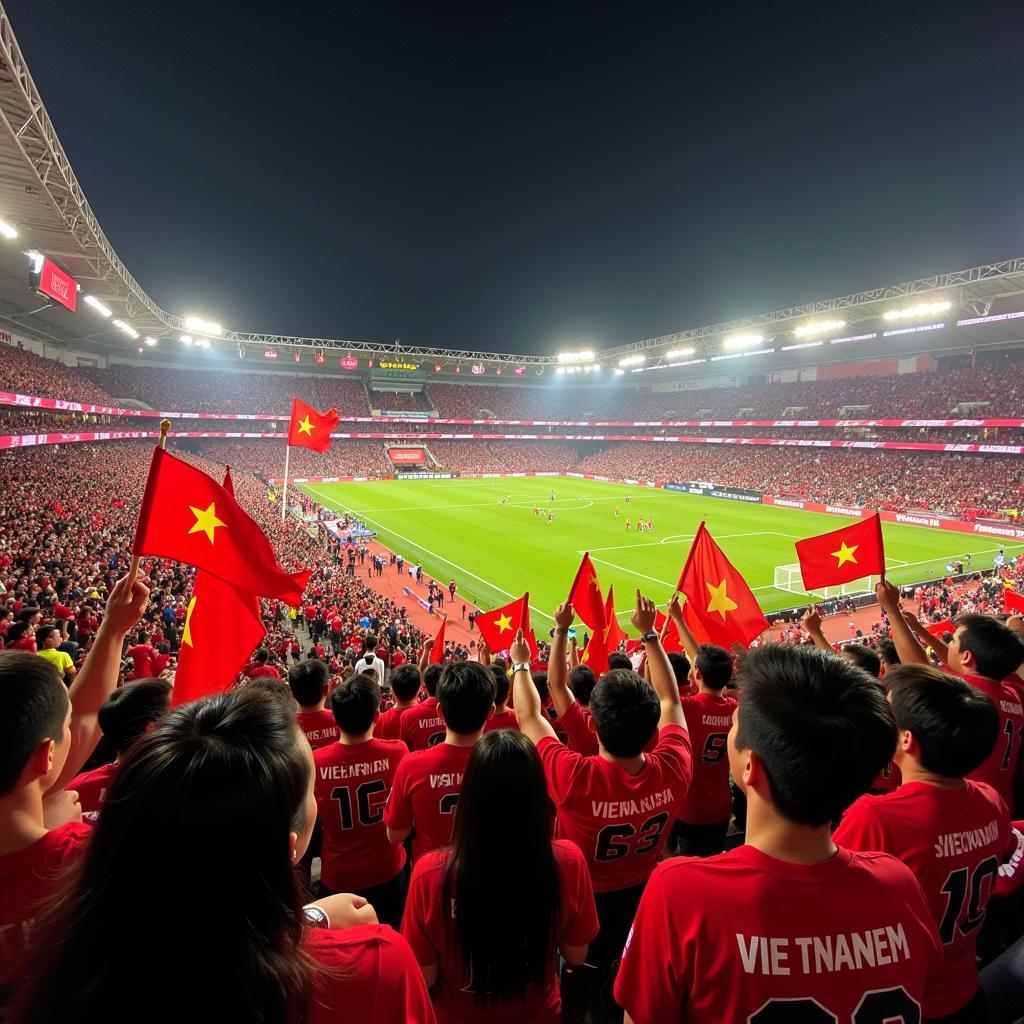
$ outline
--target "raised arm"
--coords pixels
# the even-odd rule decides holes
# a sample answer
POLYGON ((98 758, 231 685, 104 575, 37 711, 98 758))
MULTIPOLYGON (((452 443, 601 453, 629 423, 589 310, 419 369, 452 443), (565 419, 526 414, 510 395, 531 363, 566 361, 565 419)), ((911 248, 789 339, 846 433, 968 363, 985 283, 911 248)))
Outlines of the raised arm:
POLYGON ((659 699, 661 710, 659 729, 669 725, 686 726, 675 677, 670 663, 654 627, 656 609, 653 602, 636 591, 636 607, 632 617, 632 624, 640 633, 644 646, 650 682, 659 699))
POLYGON ((430 656, 434 643, 433 638, 427 638, 421 646, 418 658, 417 666, 422 678, 430 663, 430 656))
POLYGON ((948 646, 938 637, 931 633, 920 619, 911 612, 904 610, 902 614, 904 620, 911 631, 926 650, 930 647, 943 665, 948 665, 948 646))
POLYGON ((898 589, 889 580, 881 580, 875 587, 876 597, 880 606, 887 614, 897 652, 902 664, 929 664, 927 656, 908 625, 903 615, 898 589))
POLYGON ((822 629, 822 619, 813 606, 805 614, 802 621, 803 626, 810 636, 815 647, 833 654, 835 650, 824 635, 822 629))
POLYGON ((691 664, 695 664, 699 649, 699 645, 686 624, 683 616, 678 593, 674 593, 669 606, 669 615, 675 625, 686 654, 691 664))
POLYGON ((548 666, 548 685, 552 703, 559 718, 564 715, 576 700, 567 684, 566 640, 569 627, 573 624, 574 614, 571 603, 566 601, 557 608, 554 615, 555 625, 548 666))
POLYGON ((540 696, 533 681, 529 666, 530 651, 520 628, 510 648, 510 654, 513 664, 513 699, 515 712, 520 731, 535 744, 546 736, 556 737, 554 731, 543 713, 540 696))

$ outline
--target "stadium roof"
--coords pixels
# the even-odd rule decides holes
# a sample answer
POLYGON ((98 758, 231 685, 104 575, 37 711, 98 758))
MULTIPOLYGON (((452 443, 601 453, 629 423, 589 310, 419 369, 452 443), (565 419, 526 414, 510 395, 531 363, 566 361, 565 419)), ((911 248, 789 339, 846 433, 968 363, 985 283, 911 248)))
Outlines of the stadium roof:
MULTIPOLYGON (((107 354, 133 355, 137 343, 112 324, 119 318, 143 336, 174 338, 190 331, 179 316, 160 308, 120 260, 95 217, 58 138, 13 33, 6 11, 0 6, 0 218, 18 230, 17 238, 0 242, 0 322, 23 326, 27 332, 107 354), (106 320, 82 303, 75 314, 29 290, 27 249, 40 251, 80 283, 79 299, 91 294, 113 312, 106 320)), ((973 324, 964 322, 1024 309, 1024 259, 1015 259, 612 347, 594 355, 609 368, 630 356, 651 366, 672 362, 684 365, 687 353, 668 358, 668 351, 693 348, 695 357, 722 353, 724 341, 737 335, 760 336, 771 351, 799 345, 794 331, 809 319, 842 321, 845 334, 882 338, 886 328, 903 334, 902 323, 886 323, 885 311, 922 302, 949 302, 952 307, 935 318, 948 325, 943 338, 916 339, 904 352, 1008 344, 1024 338, 1024 317, 973 324)), ((217 347, 300 348, 368 355, 397 353, 421 360, 477 360, 500 364, 521 363, 555 368, 557 357, 401 346, 397 343, 296 337, 225 331, 211 343, 217 347)), ((908 335, 914 325, 927 327, 927 317, 906 321, 908 335)))

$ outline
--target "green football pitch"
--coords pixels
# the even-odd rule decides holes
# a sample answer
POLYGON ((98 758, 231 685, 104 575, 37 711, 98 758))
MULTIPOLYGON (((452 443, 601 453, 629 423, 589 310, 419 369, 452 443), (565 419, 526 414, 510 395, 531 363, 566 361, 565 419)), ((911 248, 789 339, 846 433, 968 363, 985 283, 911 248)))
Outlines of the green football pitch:
MULTIPOLYGON (((702 518, 726 555, 743 574, 766 612, 807 602, 805 595, 775 588, 775 567, 796 564, 794 540, 851 524, 851 518, 576 478, 534 478, 431 480, 306 484, 300 488, 329 509, 352 513, 378 534, 378 540, 410 562, 422 563, 425 573, 445 583, 454 577, 462 595, 485 609, 500 605, 528 590, 534 621, 548 622, 556 605, 565 598, 583 552, 589 551, 605 591, 613 583, 620 616, 627 617, 637 587, 661 605, 669 600, 695 530, 702 518), (637 518, 653 521, 653 532, 636 533, 637 518), (551 522, 534 507, 555 513, 551 522)), ((943 577, 948 562, 972 554, 972 569, 990 568, 1000 545, 997 539, 889 523, 883 525, 888 577, 899 584, 943 577)), ((1004 545, 1007 557, 1024 550, 1020 543, 1004 545)))

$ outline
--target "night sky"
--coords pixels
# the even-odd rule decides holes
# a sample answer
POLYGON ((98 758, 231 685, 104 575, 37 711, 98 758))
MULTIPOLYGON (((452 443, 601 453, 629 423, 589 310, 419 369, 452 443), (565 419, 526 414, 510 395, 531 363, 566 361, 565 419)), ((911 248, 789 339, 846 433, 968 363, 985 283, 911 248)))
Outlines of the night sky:
POLYGON ((150 295, 170 312, 198 310, 233 329, 539 353, 582 344, 599 347, 1024 254, 1024 134, 1021 130, 1021 51, 1024 5, 1015 0, 698 3, 267 3, 260 0, 8 0, 5 7, 62 141, 109 240, 150 295))

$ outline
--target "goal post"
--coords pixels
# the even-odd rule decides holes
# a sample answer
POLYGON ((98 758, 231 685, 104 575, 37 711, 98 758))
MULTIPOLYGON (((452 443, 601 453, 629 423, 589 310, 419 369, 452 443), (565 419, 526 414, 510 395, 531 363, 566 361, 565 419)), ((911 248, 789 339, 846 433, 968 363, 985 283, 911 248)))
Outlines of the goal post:
POLYGON ((881 577, 871 576, 840 585, 821 588, 817 590, 809 591, 804 588, 799 563, 775 566, 774 573, 774 587, 782 591, 821 600, 850 595, 857 595, 874 592, 874 586, 881 577))

